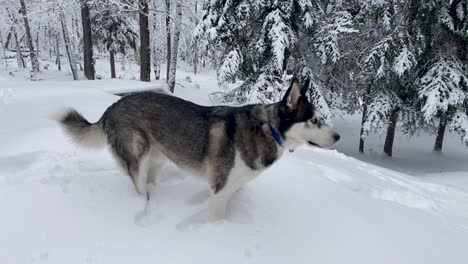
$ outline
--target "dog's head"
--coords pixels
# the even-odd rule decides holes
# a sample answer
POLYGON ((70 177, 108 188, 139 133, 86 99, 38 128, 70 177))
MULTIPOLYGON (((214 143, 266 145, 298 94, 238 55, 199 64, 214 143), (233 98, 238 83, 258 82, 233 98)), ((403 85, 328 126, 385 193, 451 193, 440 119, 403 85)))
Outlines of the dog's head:
POLYGON ((304 144, 315 147, 328 148, 340 139, 339 135, 321 122, 320 114, 308 100, 306 94, 309 84, 309 80, 305 81, 301 86, 297 78, 293 78, 290 86, 279 105, 279 110, 278 114, 280 119, 280 125, 279 129, 284 138, 286 148, 293 149, 304 144))

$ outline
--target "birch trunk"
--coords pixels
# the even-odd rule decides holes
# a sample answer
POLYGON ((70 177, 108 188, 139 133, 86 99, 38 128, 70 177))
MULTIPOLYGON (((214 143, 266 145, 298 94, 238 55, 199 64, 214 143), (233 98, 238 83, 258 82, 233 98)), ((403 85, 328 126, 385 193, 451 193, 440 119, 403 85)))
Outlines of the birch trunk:
POLYGON ((169 89, 173 94, 175 87, 176 71, 177 67, 178 51, 180 35, 181 22, 182 18, 182 9, 181 5, 180 0, 178 0, 176 4, 176 19, 174 29, 174 35, 172 40, 171 55, 171 60, 169 74, 168 85, 169 89))
POLYGON ((34 49, 32 37, 29 24, 29 20, 28 20, 26 7, 25 0, 20 0, 20 6, 21 4, 20 13, 21 13, 23 17, 23 21, 25 29, 26 34, 26 38, 30 53, 31 64, 33 73, 38 72, 39 72, 39 62, 37 56, 37 55, 34 49))
MULTIPOLYGON (((156 11, 154 11, 152 13, 153 20, 152 29, 153 29, 152 34, 152 47, 151 51, 152 55, 152 59, 153 69, 155 77, 155 80, 159 80, 160 78, 161 58, 160 60, 161 53, 161 49, 160 49, 158 44, 159 42, 156 38, 156 32, 158 32, 157 21, 156 11)), ((154 10, 156 10, 156 5, 154 0, 152 6, 154 10)))

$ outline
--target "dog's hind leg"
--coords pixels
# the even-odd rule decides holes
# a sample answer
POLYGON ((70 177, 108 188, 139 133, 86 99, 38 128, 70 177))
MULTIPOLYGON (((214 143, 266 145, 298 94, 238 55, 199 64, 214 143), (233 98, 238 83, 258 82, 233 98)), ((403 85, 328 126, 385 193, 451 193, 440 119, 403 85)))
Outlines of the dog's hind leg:
POLYGON ((149 149, 149 143, 145 136, 139 133, 135 133, 131 136, 123 134, 121 137, 113 136, 109 136, 109 141, 114 156, 121 166, 127 173, 130 177, 134 185, 137 192, 142 195, 147 196, 146 185, 147 178, 150 167, 149 158, 150 160, 149 149))
POLYGON ((145 153, 139 160, 138 169, 132 176, 134 183, 137 192, 145 196, 146 196, 147 200, 149 200, 149 194, 147 190, 147 182, 149 173, 151 169, 151 162, 149 153, 145 153))
POLYGON ((152 149, 150 152, 149 169, 147 173, 146 184, 147 198, 150 199, 150 198, 155 191, 156 190, 157 182, 157 176, 159 172, 166 162, 167 158, 159 151, 152 149))

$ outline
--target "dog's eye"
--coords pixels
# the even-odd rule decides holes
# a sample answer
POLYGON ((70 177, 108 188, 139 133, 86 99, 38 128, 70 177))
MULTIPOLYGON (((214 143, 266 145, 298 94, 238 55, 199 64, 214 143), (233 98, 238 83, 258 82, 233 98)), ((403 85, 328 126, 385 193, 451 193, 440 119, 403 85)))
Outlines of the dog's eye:
POLYGON ((317 124, 317 118, 313 118, 312 120, 311 118, 311 122, 314 124, 317 124))

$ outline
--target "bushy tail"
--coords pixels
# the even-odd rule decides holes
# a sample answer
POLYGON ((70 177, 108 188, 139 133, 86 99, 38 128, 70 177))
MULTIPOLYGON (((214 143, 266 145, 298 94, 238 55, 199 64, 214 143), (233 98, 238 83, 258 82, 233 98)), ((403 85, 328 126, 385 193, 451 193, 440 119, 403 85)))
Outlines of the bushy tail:
POLYGON ((54 114, 53 118, 60 123, 64 130, 72 139, 76 143, 81 146, 88 148, 98 148, 103 147, 106 143, 106 136, 103 130, 101 123, 99 122, 93 124, 89 122, 79 113, 74 109, 65 109, 58 113, 54 114))

